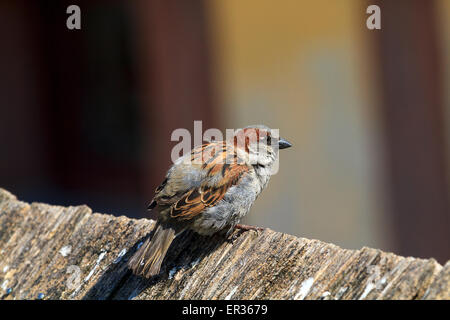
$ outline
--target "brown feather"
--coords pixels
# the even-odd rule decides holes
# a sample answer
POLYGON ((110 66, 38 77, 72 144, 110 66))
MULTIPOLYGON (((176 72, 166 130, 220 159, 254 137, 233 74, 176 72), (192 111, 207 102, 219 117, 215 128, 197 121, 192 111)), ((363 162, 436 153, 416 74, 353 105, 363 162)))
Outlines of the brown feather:
POLYGON ((237 184, 242 175, 250 169, 245 165, 238 164, 237 160, 237 156, 233 147, 224 143, 211 144, 206 147, 204 145, 199 148, 207 153, 202 153, 196 149, 192 152, 193 156, 190 160, 195 160, 201 157, 203 161, 202 168, 207 170, 207 176, 212 177, 217 175, 221 175, 222 184, 218 185, 212 186, 207 183, 203 184, 199 187, 188 191, 177 200, 171 207, 170 217, 182 220, 188 220, 193 218, 199 214, 208 207, 214 206, 223 198, 230 187, 237 184))
POLYGON ((134 274, 143 276, 147 278, 157 275, 160 271, 161 265, 169 247, 176 235, 175 229, 162 225, 158 223, 155 227, 155 230, 151 238, 147 238, 143 245, 141 246, 128 263, 128 265, 134 274))

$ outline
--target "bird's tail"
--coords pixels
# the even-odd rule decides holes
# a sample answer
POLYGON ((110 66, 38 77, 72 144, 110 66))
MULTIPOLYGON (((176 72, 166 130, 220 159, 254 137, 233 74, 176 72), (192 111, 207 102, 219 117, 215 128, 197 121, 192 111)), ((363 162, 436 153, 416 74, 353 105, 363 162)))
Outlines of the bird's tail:
POLYGON ((134 274, 149 278, 155 275, 159 274, 162 262, 170 246, 176 235, 174 228, 164 226, 157 222, 152 238, 149 237, 133 256, 128 263, 129 268, 133 271, 134 274))

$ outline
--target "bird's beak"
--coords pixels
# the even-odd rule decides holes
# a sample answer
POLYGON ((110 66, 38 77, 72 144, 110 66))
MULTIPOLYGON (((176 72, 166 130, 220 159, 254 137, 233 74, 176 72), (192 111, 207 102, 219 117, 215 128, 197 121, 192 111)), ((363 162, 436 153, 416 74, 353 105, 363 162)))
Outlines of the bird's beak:
POLYGON ((279 149, 283 149, 288 148, 292 146, 292 144, 286 140, 282 138, 280 138, 279 141, 279 149))

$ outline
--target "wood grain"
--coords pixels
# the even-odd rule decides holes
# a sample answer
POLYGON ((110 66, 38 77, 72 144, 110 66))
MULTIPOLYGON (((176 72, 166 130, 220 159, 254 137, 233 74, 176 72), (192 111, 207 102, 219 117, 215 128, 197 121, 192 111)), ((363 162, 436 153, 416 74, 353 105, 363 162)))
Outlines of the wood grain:
POLYGON ((433 259, 420 259, 400 256, 374 249, 349 250, 316 240, 300 238, 266 229, 260 232, 252 231, 244 232, 232 243, 218 236, 204 237, 190 233, 185 233, 174 241, 163 264, 162 272, 158 277, 148 280, 133 276, 126 267, 126 262, 153 227, 155 221, 144 219, 138 220, 104 214, 93 213, 88 206, 65 207, 36 203, 29 204, 18 200, 6 190, 0 189, 0 298, 5 299, 278 299, 450 299, 450 261, 443 267, 433 259))

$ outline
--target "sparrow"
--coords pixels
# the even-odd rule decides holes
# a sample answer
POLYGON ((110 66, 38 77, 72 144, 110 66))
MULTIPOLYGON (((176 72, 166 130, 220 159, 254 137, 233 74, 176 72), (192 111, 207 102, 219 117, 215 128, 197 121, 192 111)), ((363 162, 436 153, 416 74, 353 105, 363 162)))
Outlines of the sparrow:
POLYGON ((261 125, 256 125, 237 130, 231 139, 223 141, 215 141, 196 147, 189 153, 177 159, 168 171, 162 183, 156 188, 154 196, 147 209, 157 211, 157 219, 152 238, 148 237, 128 262, 128 266, 134 274, 148 278, 159 274, 163 260, 173 240, 184 231, 191 230, 201 235, 210 236, 217 233, 223 233, 227 238, 236 227, 248 230, 256 227, 238 225, 239 221, 247 214, 255 200, 268 183, 278 156, 278 150, 288 148, 292 146, 288 141, 278 137, 268 127, 261 125))

